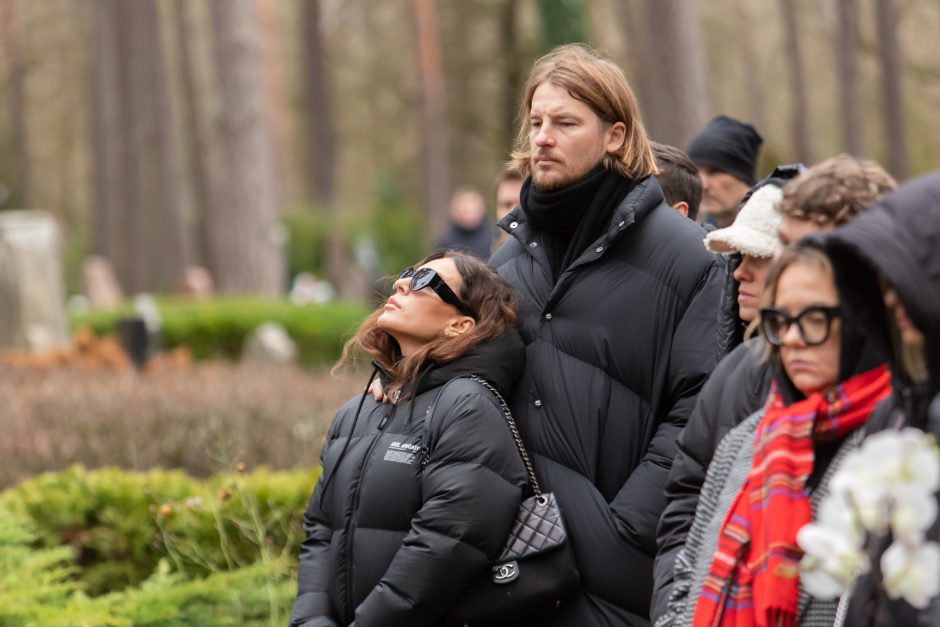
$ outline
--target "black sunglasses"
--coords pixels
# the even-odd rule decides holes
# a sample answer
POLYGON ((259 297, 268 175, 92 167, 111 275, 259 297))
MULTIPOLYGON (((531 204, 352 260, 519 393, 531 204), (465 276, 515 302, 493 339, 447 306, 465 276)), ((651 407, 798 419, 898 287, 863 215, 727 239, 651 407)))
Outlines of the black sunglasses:
POLYGON ((475 314, 461 300, 436 271, 430 268, 422 268, 417 270, 413 267, 406 267, 398 274, 398 280, 411 278, 409 287, 410 291, 417 291, 429 287, 445 302, 455 307, 458 311, 475 319, 475 314))
POLYGON ((796 324, 802 341, 808 346, 815 346, 825 343, 829 337, 833 320, 842 316, 842 309, 838 306, 823 306, 813 305, 803 309, 795 316, 791 316, 786 312, 777 308, 765 308, 760 311, 762 332, 771 344, 778 347, 784 344, 783 339, 792 324, 796 324))

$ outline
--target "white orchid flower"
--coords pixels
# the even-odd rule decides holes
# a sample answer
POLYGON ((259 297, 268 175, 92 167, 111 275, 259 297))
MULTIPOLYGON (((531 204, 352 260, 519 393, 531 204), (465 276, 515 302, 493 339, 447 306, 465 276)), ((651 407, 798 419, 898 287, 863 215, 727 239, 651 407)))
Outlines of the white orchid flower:
POLYGON ((830 495, 827 500, 834 498, 847 503, 865 529, 878 533, 886 529, 890 521, 887 499, 888 486, 884 480, 883 460, 870 452, 860 449, 848 455, 841 466, 833 476, 830 483, 830 495))
POLYGON ((800 567, 800 581, 806 591, 813 596, 822 599, 833 599, 845 593, 856 578, 870 569, 870 564, 868 558, 856 543, 842 530, 835 529, 814 523, 802 526, 797 535, 797 543, 804 552, 800 567))
POLYGON ((891 514, 891 527, 895 538, 909 545, 916 545, 923 541, 924 534, 936 519, 938 511, 938 505, 935 497, 932 493, 924 491, 921 486, 903 485, 894 488, 891 492, 892 501, 891 514))
POLYGON ((881 569, 884 581, 883 585, 890 599, 902 598, 915 608, 925 609, 933 597, 940 593, 940 544, 932 541, 919 546, 912 546, 896 541, 881 556, 881 569))
POLYGON ((923 609, 940 591, 940 543, 924 541, 924 534, 937 519, 939 506, 935 494, 940 487, 940 450, 934 438, 916 429, 908 428, 903 430, 887 430, 873 434, 864 440, 860 447, 846 456, 830 481, 830 492, 820 504, 816 522, 803 526, 796 539, 805 553, 801 563, 801 583, 810 594, 818 598, 832 599, 850 590, 858 576, 870 570, 869 556, 865 544, 870 549, 878 545, 870 543, 891 532, 895 542, 880 557, 882 588, 891 599, 902 598, 915 608, 923 609))
POLYGON ((819 504, 816 518, 819 525, 835 532, 839 532, 854 545, 860 548, 864 540, 865 529, 858 513, 842 494, 832 493, 819 504))

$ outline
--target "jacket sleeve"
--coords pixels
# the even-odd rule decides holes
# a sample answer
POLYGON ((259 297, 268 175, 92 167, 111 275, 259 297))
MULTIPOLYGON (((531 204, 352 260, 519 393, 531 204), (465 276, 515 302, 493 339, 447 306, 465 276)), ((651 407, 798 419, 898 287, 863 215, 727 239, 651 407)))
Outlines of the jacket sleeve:
POLYGON ((657 539, 658 549, 654 564, 654 587, 651 610, 651 618, 654 624, 659 616, 665 612, 673 581, 676 557, 685 542, 693 521, 708 467, 714 452, 713 443, 723 386, 734 384, 726 378, 730 363, 726 363, 720 364, 704 386, 686 426, 677 439, 677 452, 667 479, 665 494, 667 502, 658 526, 657 539))
MULTIPOLYGON (((327 557, 333 532, 332 528, 326 521, 321 505, 324 476, 328 473, 325 468, 319 478, 304 513, 303 526, 307 538, 301 543, 298 570, 298 593, 294 602, 290 618, 290 627, 339 627, 338 623, 332 618, 329 597, 329 566, 327 557)), ((328 441, 320 452, 321 468, 326 455, 328 441)))
POLYGON ((718 304, 722 278, 722 266, 719 260, 715 259, 681 318, 674 333, 670 352, 665 396, 662 402, 663 409, 656 421, 656 428, 644 457, 610 505, 621 534, 651 557, 656 554, 656 532, 659 519, 665 505, 664 490, 668 473, 675 453, 676 439, 691 413, 697 394, 716 364, 717 354, 715 336, 718 304))
POLYGON ((521 486, 526 483, 524 467, 501 412, 492 401, 478 393, 458 395, 444 391, 437 405, 447 413, 435 411, 429 437, 429 460, 422 472, 421 485, 424 502, 412 520, 411 528, 382 578, 355 611, 355 626, 360 627, 418 627, 434 624, 453 606, 460 596, 497 556, 503 545, 521 500, 521 486))

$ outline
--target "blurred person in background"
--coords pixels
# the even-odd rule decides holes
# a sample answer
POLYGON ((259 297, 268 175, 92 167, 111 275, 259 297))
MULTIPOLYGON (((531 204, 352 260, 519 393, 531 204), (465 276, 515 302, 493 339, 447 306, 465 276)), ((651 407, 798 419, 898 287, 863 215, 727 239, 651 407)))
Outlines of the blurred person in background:
POLYGON ((489 261, 512 284, 520 300, 520 327, 526 346, 526 368, 511 404, 541 479, 559 500, 581 577, 581 592, 549 616, 533 616, 528 624, 547 627, 648 625, 656 525, 664 502, 663 489, 679 431, 686 420, 702 383, 716 363, 715 329, 722 268, 720 260, 701 246, 704 230, 667 205, 655 176, 658 170, 631 90, 620 67, 581 45, 560 46, 536 62, 525 86, 514 163, 526 176, 518 206, 499 223, 512 237, 489 261))
POLYGON ((822 600, 806 596, 801 585, 799 563, 803 553, 796 541, 798 531, 808 522, 829 488, 830 466, 837 467, 848 452, 857 448, 867 431, 867 423, 884 421, 891 412, 891 376, 882 347, 868 338, 853 309, 843 301, 833 264, 821 249, 805 240, 781 252, 770 270, 761 303, 759 324, 766 362, 772 365, 773 381, 763 406, 734 428, 720 441, 706 475, 690 531, 675 560, 675 582, 659 625, 726 626, 743 625, 834 625, 839 600, 822 600))
MULTIPOLYGON (((656 581, 652 610, 654 622, 664 614, 673 583, 676 555, 684 543, 692 523, 705 475, 719 442, 734 427, 758 409, 768 393, 772 372, 769 363, 760 361, 760 339, 754 338, 736 346, 717 366, 702 390, 687 425, 678 439, 678 448, 666 488, 667 503, 658 528, 658 551, 655 564, 656 581)), ((817 164, 784 185, 779 207, 782 216, 774 220, 782 244, 786 235, 781 226, 797 218, 799 226, 815 226, 818 231, 828 231, 849 221, 896 186, 894 179, 882 168, 873 162, 840 155, 817 164)), ((721 315, 730 317, 730 305, 723 303, 721 315)), ((766 273, 756 291, 762 293, 766 273)), ((740 317, 749 315, 745 310, 740 317)))
POLYGON ((721 229, 732 224, 744 196, 757 179, 755 174, 762 137, 753 126, 726 116, 718 116, 709 122, 701 132, 692 139, 685 151, 697 167, 702 180, 703 188, 700 219, 721 229))
POLYGON ((490 256, 495 234, 494 226, 487 217, 487 209, 483 196, 474 189, 466 187, 457 190, 451 200, 449 213, 450 221, 449 229, 437 242, 434 250, 454 250, 464 252, 485 260, 490 256))
POLYGON ((656 177, 661 187, 666 201, 672 208, 693 221, 697 220, 702 194, 702 182, 695 165, 684 152, 672 146, 655 142, 650 142, 659 173, 656 177))
POLYGON ((320 458, 323 470, 303 518, 307 537, 301 545, 297 594, 290 621, 294 627, 434 625, 498 556, 517 512, 527 480, 525 468, 495 394, 465 376, 476 374, 507 396, 523 368, 524 346, 515 325, 517 318, 514 290, 482 261, 460 252, 437 253, 402 271, 386 304, 368 317, 346 347, 341 365, 354 349, 372 359, 376 372, 381 371, 391 403, 381 403, 365 392, 342 407, 331 424, 320 458))
MULTIPOLYGON (((497 224, 512 210, 519 205, 520 192, 525 177, 511 164, 504 167, 497 178, 496 185, 496 208, 497 224)), ((499 229, 494 246, 494 250, 508 239, 508 234, 499 229)))

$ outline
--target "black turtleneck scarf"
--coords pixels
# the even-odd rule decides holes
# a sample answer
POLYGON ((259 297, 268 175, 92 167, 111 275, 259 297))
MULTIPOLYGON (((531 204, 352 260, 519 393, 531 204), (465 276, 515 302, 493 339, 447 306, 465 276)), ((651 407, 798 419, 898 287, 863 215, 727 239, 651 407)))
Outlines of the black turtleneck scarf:
POLYGON ((531 177, 526 179, 520 192, 520 203, 533 229, 543 233, 543 245, 550 264, 553 278, 556 282, 562 271, 570 265, 596 240, 607 230, 614 212, 624 198, 635 186, 636 181, 626 178, 615 172, 608 171, 599 164, 580 179, 560 189, 544 191, 533 185, 531 177))

